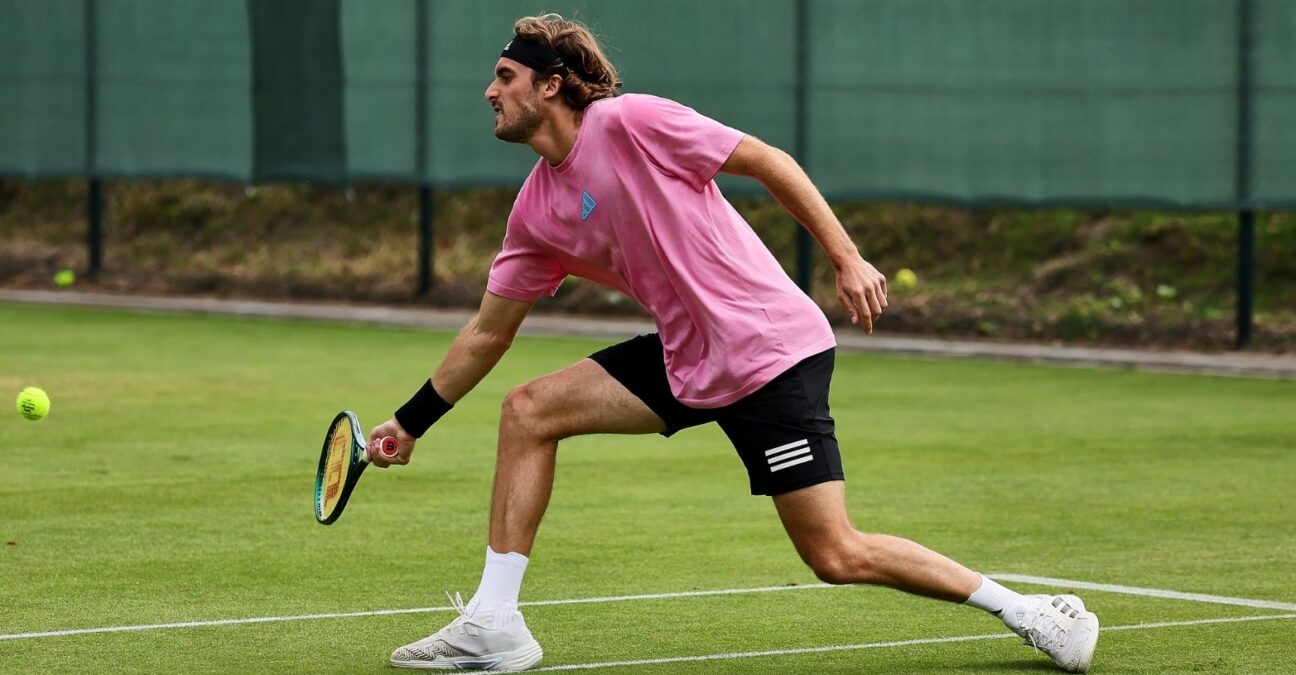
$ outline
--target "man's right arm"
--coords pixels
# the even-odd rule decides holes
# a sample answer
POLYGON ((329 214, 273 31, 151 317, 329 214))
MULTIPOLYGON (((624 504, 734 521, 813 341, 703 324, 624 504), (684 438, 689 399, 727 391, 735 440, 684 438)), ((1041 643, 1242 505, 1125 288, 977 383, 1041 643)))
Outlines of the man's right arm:
MULTIPOLYGON (((477 314, 463 327, 430 380, 411 402, 402 407, 402 411, 425 403, 429 396, 446 410, 470 391, 491 371, 511 346, 518 329, 536 301, 511 300, 488 292, 484 296, 477 314), (426 389, 429 385, 433 391, 429 393, 426 389)), ((393 417, 371 431, 369 439, 371 447, 383 436, 395 436, 398 443, 397 457, 389 459, 371 449, 370 455, 375 466, 385 467, 391 464, 408 464, 416 438, 393 417)))
POLYGON ((509 299, 488 292, 484 296, 477 314, 463 327, 431 379, 432 387, 449 403, 455 403, 479 383, 493 368, 511 346, 520 325, 536 302, 526 302, 509 299))

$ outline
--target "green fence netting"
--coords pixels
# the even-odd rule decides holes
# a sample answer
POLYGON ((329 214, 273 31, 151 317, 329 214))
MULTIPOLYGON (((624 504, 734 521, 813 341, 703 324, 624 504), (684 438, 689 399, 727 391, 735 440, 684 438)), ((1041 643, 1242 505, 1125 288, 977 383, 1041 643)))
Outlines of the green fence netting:
POLYGON ((667 95, 799 155, 829 198, 1005 204, 1249 209, 1296 205, 1296 1, 1280 0, 706 0, 524 2, 513 0, 0 0, 0 175, 28 178, 205 176, 244 182, 271 180, 383 180, 449 186, 517 184, 535 159, 527 148, 498 142, 491 133, 492 113, 481 97, 515 18, 548 9, 581 18, 603 38, 630 91, 667 95))

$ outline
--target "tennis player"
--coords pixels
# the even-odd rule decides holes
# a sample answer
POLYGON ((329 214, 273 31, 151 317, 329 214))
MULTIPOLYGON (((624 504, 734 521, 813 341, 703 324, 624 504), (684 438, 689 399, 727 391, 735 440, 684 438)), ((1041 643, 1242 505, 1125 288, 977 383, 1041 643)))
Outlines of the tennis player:
MULTIPOLYGON (((540 156, 516 198, 479 310, 461 331, 431 378, 386 422, 372 430, 371 440, 394 434, 400 445, 394 464, 408 463, 417 440, 496 365, 536 300, 554 294, 569 274, 597 282, 632 297, 653 317, 657 331, 605 348, 578 363, 515 388, 503 399, 485 565, 478 590, 448 627, 392 652, 391 664, 398 667, 521 670, 539 663, 543 654, 518 609, 520 589, 538 527, 550 499, 558 443, 583 434, 664 434, 713 422, 723 429, 746 467, 753 495, 768 495, 799 555, 821 580, 835 584, 876 584, 988 611, 1067 671, 1087 671, 1098 638, 1099 620, 1074 596, 1023 596, 911 540, 856 531, 846 513, 843 469, 828 403, 836 340, 823 313, 791 280, 712 180, 719 172, 754 178, 816 238, 836 271, 838 299, 867 334, 887 306, 887 281, 859 252, 806 174, 788 154, 671 100, 640 94, 617 95, 618 73, 586 27, 551 14, 518 20, 484 96, 496 114, 493 133, 504 141, 527 144, 540 156)), ((374 464, 389 465, 377 452, 374 464)))

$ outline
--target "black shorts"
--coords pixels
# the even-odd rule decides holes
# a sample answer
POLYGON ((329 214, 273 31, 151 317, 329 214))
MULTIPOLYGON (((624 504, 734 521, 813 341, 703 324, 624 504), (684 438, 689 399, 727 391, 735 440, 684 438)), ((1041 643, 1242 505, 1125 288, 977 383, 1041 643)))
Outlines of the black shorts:
POLYGON ((834 348, 808 357, 739 401, 719 408, 703 409, 686 406, 673 396, 668 383, 661 342, 657 334, 642 335, 592 354, 591 358, 667 423, 663 435, 669 436, 683 429, 716 421, 734 445, 748 472, 752 495, 776 495, 828 481, 844 479, 834 422, 829 413, 828 397, 835 356, 834 348))

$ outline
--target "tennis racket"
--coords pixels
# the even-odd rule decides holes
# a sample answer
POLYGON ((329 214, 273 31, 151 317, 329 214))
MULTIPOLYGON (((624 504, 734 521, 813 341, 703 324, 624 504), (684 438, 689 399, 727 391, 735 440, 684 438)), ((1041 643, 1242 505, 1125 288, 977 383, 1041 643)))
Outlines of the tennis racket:
MULTIPOLYGON (((334 418, 324 439, 320 457, 315 485, 315 517, 320 524, 330 525, 340 517, 352 492, 369 463, 369 456, 366 441, 357 417, 353 412, 344 410, 334 418)), ((397 453, 397 443, 394 437, 389 436, 381 439, 380 450, 385 457, 395 457, 397 453)))

